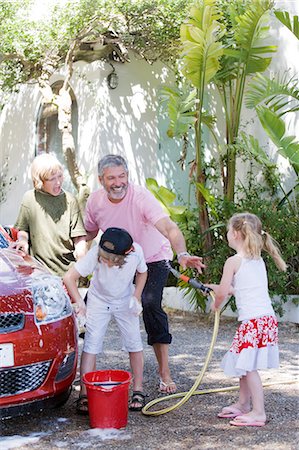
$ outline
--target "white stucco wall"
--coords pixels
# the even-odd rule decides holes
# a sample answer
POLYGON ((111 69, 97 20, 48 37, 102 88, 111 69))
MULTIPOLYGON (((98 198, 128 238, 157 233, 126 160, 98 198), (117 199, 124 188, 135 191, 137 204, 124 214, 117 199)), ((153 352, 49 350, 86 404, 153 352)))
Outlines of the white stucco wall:
MULTIPOLYGON (((129 163, 131 181, 144 185, 146 177, 156 178, 159 183, 166 185, 171 178, 178 183, 181 177, 181 186, 185 184, 183 178, 187 179, 187 174, 181 176, 176 161, 179 156, 179 146, 170 140, 161 148, 158 123, 157 94, 160 87, 169 77, 168 71, 159 64, 150 65, 131 56, 131 62, 127 64, 114 63, 119 79, 119 86, 113 90, 109 90, 106 79, 111 70, 111 66, 103 61, 88 64, 81 62, 75 63, 75 69, 71 84, 78 103, 78 161, 80 169, 86 174, 89 186, 93 190, 98 187, 97 174, 97 161, 106 153, 119 153, 126 157, 129 163), (172 160, 169 159, 170 149, 172 153, 172 160)), ((37 86, 23 86, 20 92, 11 96, 10 100, 5 106, 1 114, 0 127, 0 155, 2 167, 8 157, 9 175, 16 178, 7 194, 7 200, 0 205, 0 221, 4 224, 13 224, 17 215, 22 196, 27 189, 31 189, 30 167, 35 151, 35 143, 36 121, 41 99, 37 86)), ((63 79, 63 71, 52 77, 51 83, 63 79)))
MULTIPOLYGON (((157 94, 160 86, 165 82, 169 82, 170 76, 167 70, 159 63, 149 65, 131 55, 131 64, 114 63, 119 79, 119 86, 114 90, 109 90, 105 79, 111 70, 111 65, 100 61, 89 64, 79 62, 75 64, 75 71, 71 83, 77 100, 79 125, 78 134, 78 162, 81 170, 86 173, 89 187, 93 190, 97 188, 97 160, 108 152, 121 153, 129 160, 131 180, 144 185, 146 176, 156 178, 159 183, 175 189, 179 193, 186 197, 188 186, 188 165, 185 172, 181 172, 176 162, 179 158, 181 144, 166 137, 166 123, 159 117, 157 94)), ((7 225, 15 221, 24 192, 32 187, 29 171, 30 164, 34 157, 36 124, 37 115, 41 99, 37 86, 22 86, 20 93, 12 95, 0 114, 0 160, 2 167, 8 157, 8 175, 16 178, 7 194, 7 200, 0 205, 0 222, 7 225)), ((272 34, 273 44, 278 44, 278 53, 274 54, 269 73, 283 72, 288 69, 295 75, 299 73, 299 45, 292 33, 273 18, 274 30, 272 34)), ((246 111, 242 121, 247 130, 256 137, 270 154, 277 159, 282 171, 282 180, 286 187, 291 186, 294 181, 294 173, 283 158, 277 156, 277 151, 266 136, 257 120, 252 118, 252 112, 246 111)), ((299 2, 291 0, 276 1, 277 8, 286 9, 292 14, 299 14, 299 2)), ((288 133, 296 136, 299 141, 299 113, 288 116, 288 133)), ((237 173, 237 178, 245 178, 247 169, 243 167, 237 173)), ((63 79, 63 72, 53 76, 52 82, 63 79)), ((193 158, 191 151, 188 161, 193 158)), ((216 103, 215 108, 220 108, 216 103)))

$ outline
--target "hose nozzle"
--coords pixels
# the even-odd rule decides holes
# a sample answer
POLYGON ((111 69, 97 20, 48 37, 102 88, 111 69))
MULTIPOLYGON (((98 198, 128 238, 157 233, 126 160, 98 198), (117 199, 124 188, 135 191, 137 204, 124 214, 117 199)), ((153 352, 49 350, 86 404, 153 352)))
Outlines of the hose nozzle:
POLYGON ((182 274, 181 273, 170 266, 170 270, 175 277, 189 284, 193 287, 200 290, 205 294, 208 294, 213 290, 207 287, 198 280, 194 279, 182 274))

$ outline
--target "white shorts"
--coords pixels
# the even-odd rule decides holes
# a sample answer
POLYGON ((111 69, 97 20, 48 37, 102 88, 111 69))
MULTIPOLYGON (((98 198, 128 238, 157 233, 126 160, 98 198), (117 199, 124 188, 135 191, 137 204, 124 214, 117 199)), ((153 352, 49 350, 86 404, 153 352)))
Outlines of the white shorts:
POLYGON ((143 350, 140 328, 139 317, 132 314, 129 309, 129 303, 130 297, 119 304, 111 304, 102 301, 98 298, 89 293, 87 303, 87 312, 86 331, 84 340, 83 351, 92 354, 102 353, 104 337, 106 333, 108 325, 111 319, 114 318, 120 331, 123 347, 127 352, 138 352, 143 350))

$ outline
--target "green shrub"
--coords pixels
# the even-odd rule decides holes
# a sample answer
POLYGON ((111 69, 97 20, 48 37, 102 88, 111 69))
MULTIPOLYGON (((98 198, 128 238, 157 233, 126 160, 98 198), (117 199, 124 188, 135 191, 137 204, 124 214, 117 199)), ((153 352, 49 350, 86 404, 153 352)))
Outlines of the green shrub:
MULTIPOLYGON (((226 238, 226 223, 233 213, 247 211, 255 214, 261 219, 264 229, 276 240, 280 247, 282 255, 288 266, 287 273, 280 272, 276 267, 271 257, 264 252, 263 256, 267 266, 270 296, 278 295, 282 299, 273 306, 280 316, 283 312, 283 304, 287 299, 287 295, 299 295, 298 271, 299 267, 298 246, 298 237, 299 223, 298 216, 288 204, 279 205, 278 201, 271 197, 266 188, 256 187, 251 187, 250 196, 243 190, 239 190, 239 199, 231 203, 222 198, 217 198, 214 205, 216 213, 210 215, 210 227, 213 238, 213 246, 209 254, 203 254, 203 244, 198 222, 198 209, 189 209, 185 214, 185 222, 178 223, 186 239, 188 251, 192 254, 203 256, 207 266, 203 274, 199 275, 190 269, 186 270, 189 276, 195 276, 205 283, 219 283, 224 263, 227 258, 234 253, 229 247, 226 238)), ((204 311, 207 299, 197 292, 184 283, 179 283, 180 287, 193 293, 191 302, 204 311)), ((235 307, 233 297, 230 301, 233 310, 235 307)))

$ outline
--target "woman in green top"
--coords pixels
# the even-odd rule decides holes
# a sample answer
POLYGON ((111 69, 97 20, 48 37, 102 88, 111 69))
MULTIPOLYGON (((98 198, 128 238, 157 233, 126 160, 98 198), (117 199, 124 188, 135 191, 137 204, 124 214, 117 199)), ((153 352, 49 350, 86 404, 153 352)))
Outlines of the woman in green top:
POLYGON ((30 253, 49 268, 51 272, 62 277, 68 269, 71 263, 81 258, 86 252, 85 231, 78 203, 75 197, 62 189, 63 179, 63 168, 59 161, 52 154, 41 154, 34 159, 31 166, 31 173, 34 189, 26 192, 23 198, 15 227, 19 229, 18 240, 15 248, 30 249, 30 253))

